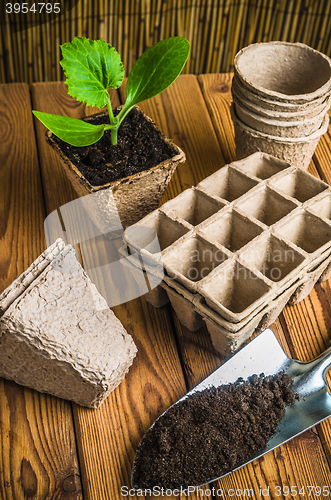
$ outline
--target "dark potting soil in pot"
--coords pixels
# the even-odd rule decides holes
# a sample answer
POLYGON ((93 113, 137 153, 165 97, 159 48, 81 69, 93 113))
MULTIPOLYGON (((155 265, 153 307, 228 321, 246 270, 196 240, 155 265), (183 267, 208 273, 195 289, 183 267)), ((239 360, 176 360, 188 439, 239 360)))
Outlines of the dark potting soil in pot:
POLYGON ((258 451, 263 449, 274 432, 286 406, 299 397, 290 388, 292 381, 288 375, 282 372, 272 376, 254 375, 247 381, 239 379, 234 383, 211 388, 195 393, 172 407, 156 421, 154 425, 144 436, 137 450, 133 470, 132 484, 134 488, 145 489, 157 486, 171 489, 201 485, 230 471, 242 462, 246 462, 258 451))
MULTIPOLYGON (((74 147, 54 136, 54 140, 66 156, 80 171, 93 186, 100 186, 154 167, 177 154, 176 150, 164 141, 164 135, 154 127, 152 123, 146 120, 141 112, 134 108, 125 118, 118 130, 118 140, 115 146, 111 144, 111 130, 106 131, 101 139, 93 145, 85 147, 74 147)), ((84 118, 95 125, 109 123, 109 116, 105 115, 84 118)), ((114 110, 116 116, 119 110, 114 110)))

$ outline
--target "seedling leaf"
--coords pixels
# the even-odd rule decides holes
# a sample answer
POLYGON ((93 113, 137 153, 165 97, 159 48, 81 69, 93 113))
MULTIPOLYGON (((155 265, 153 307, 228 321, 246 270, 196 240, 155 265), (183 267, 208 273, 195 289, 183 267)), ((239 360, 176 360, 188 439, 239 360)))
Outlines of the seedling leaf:
POLYGON ((74 146, 87 146, 95 143, 104 135, 105 125, 94 125, 75 118, 51 114, 38 111, 33 111, 33 114, 54 134, 62 140, 74 146))
POLYGON ((180 37, 172 37, 160 41, 144 52, 138 59, 134 65, 128 77, 126 90, 127 96, 125 107, 132 107, 137 104, 153 97, 162 92, 171 85, 181 72, 188 57, 190 49, 190 45, 187 39, 180 37))
POLYGON ((72 42, 65 43, 61 47, 63 59, 60 63, 65 72, 66 78, 65 82, 68 86, 68 93, 80 101, 85 103, 90 106, 97 106, 99 109, 106 105, 109 100, 107 89, 112 88, 118 88, 122 83, 124 76, 124 70, 120 55, 111 45, 102 40, 93 41, 82 37, 75 37, 72 42))
POLYGON ((105 130, 111 129, 111 141, 113 145, 117 145, 117 131, 128 112, 136 105, 159 94, 173 83, 181 72, 188 58, 190 47, 188 40, 182 37, 172 37, 158 42, 141 55, 134 65, 129 75, 127 83, 127 100, 118 115, 114 117, 108 92, 108 88, 118 88, 122 83, 124 76, 124 69, 119 55, 115 49, 103 40, 94 41, 81 37, 75 37, 72 42, 65 43, 61 46, 63 59, 60 63, 65 72, 69 95, 90 106, 95 106, 101 108, 107 105, 110 124, 96 126, 79 120, 35 111, 35 116, 60 139, 74 146, 86 146, 97 142, 102 136, 105 130))

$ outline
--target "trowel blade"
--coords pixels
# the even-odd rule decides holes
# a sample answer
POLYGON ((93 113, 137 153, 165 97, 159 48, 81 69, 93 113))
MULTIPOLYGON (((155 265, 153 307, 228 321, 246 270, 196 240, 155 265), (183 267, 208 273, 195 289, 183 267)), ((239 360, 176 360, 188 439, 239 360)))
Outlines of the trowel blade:
MULTIPOLYGON (((225 363, 174 404, 177 404, 196 392, 200 392, 208 388, 236 382, 240 377, 245 380, 254 374, 274 375, 282 371, 286 373, 292 378, 293 382, 291 389, 298 394, 299 399, 285 408, 283 416, 277 427, 276 431, 268 442, 265 448, 258 451, 246 461, 236 465, 232 470, 227 472, 221 476, 210 479, 208 483, 215 481, 231 473, 249 463, 327 418, 331 415, 331 396, 328 392, 325 380, 326 371, 331 362, 331 347, 313 361, 307 363, 291 359, 285 354, 272 330, 267 329, 232 357, 225 363)), ((206 484, 202 482, 201 484, 191 485, 197 487, 206 484)))

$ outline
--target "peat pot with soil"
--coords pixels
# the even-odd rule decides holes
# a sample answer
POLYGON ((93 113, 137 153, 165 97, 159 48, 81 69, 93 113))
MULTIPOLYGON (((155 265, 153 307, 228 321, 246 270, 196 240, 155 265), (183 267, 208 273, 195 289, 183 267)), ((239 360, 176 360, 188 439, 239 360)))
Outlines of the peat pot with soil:
POLYGON ((66 173, 79 197, 94 193, 89 202, 89 215, 103 233, 111 232, 114 220, 119 216, 122 226, 129 226, 157 207, 168 183, 178 164, 185 161, 185 153, 160 131, 152 120, 139 109, 138 104, 159 94, 173 83, 182 71, 189 54, 190 46, 188 41, 181 37, 172 37, 158 42, 143 53, 135 63, 127 79, 126 90, 126 99, 123 105, 113 110, 108 90, 118 88, 123 82, 124 70, 120 55, 112 46, 102 40, 92 41, 86 38, 77 37, 71 42, 65 43, 61 48, 63 58, 60 63, 65 72, 68 94, 89 106, 95 106, 101 109, 107 107, 107 110, 81 119, 35 111, 32 112, 48 128, 47 141, 58 154, 66 173))

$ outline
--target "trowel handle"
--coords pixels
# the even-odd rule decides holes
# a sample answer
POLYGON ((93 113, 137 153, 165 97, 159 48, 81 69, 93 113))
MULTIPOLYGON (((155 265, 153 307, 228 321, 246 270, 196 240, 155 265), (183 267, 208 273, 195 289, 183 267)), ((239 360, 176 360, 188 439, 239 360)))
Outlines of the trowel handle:
POLYGON ((310 395, 319 391, 322 389, 324 390, 326 386, 326 381, 325 376, 327 371, 331 364, 331 347, 330 347, 314 360, 310 362, 306 363, 300 363, 300 369, 301 373, 297 380, 294 390, 296 390, 302 395, 310 395))
POLYGON ((331 364, 331 346, 319 356, 312 362, 312 368, 315 373, 319 372, 318 373, 325 379, 325 376, 331 364))

